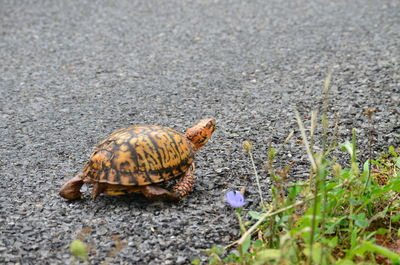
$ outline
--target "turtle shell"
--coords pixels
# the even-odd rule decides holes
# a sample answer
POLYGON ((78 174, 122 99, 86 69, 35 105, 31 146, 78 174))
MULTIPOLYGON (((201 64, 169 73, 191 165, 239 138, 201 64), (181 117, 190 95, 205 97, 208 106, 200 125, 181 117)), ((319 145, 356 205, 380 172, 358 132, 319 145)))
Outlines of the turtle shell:
POLYGON ((193 162, 194 158, 194 153, 191 142, 183 135, 172 129, 158 126, 134 126, 114 132, 109 138, 107 138, 99 144, 86 164, 83 171, 87 178, 97 182, 119 185, 134 186, 140 186, 163 182, 173 178, 182 176, 189 168, 193 162))

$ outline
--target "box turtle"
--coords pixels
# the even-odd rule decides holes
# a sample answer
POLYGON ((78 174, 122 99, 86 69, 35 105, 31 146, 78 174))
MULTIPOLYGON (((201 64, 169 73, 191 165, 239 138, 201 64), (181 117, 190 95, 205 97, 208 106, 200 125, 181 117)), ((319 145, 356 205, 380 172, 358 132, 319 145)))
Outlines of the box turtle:
POLYGON ((64 184, 59 193, 63 197, 70 200, 84 198, 80 190, 84 183, 93 184, 92 195, 93 201, 101 193, 112 195, 121 195, 139 191, 146 197, 152 199, 165 199, 173 201, 180 200, 190 192, 195 182, 194 167, 194 154, 207 143, 215 129, 215 119, 204 119, 183 134, 181 134, 170 128, 149 125, 133 126, 114 132, 111 136, 99 143, 80 174, 71 179, 64 184), (156 185, 175 178, 179 178, 178 182, 170 191, 156 185))

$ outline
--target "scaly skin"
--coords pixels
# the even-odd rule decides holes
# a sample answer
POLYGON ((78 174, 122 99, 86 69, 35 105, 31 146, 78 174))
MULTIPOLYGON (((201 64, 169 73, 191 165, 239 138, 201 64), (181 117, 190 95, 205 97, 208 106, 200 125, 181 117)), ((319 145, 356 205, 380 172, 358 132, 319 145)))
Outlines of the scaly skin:
POLYGON ((194 162, 191 167, 188 171, 185 176, 181 178, 179 182, 172 188, 172 191, 178 195, 179 199, 181 199, 187 195, 189 194, 189 193, 192 189, 194 185, 196 180, 196 176, 194 174, 193 176, 194 170, 194 162))
POLYGON ((181 199, 187 195, 189 194, 189 193, 192 189, 195 183, 196 179, 196 178, 193 174, 189 174, 185 176, 172 188, 173 192, 177 194, 179 198, 180 199, 181 199))
POLYGON ((192 142, 194 149, 196 152, 204 146, 208 141, 211 137, 212 133, 215 131, 216 127, 216 123, 214 119, 205 119, 203 120, 202 120, 197 124, 193 127, 188 129, 185 133, 186 138, 190 140, 192 142))

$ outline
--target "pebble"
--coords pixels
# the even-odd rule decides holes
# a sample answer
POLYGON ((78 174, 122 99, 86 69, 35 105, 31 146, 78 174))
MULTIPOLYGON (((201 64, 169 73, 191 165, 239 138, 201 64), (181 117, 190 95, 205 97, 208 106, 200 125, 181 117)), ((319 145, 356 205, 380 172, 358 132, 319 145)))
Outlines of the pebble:
POLYGON ((181 256, 177 256, 179 257, 176 259, 176 264, 179 265, 184 264, 186 261, 187 260, 186 257, 181 256))

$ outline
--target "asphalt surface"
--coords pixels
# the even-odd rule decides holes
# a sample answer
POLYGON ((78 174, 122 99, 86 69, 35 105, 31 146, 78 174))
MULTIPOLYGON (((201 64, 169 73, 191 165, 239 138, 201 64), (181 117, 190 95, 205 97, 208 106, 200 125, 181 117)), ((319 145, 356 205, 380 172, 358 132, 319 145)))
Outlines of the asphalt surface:
MULTIPOLYGON (((269 181, 264 168, 268 144, 278 148, 292 129, 296 133, 275 163, 278 168, 290 163, 292 168, 288 176, 293 180, 307 177, 308 164, 293 113, 294 107, 299 110, 308 126, 310 122, 310 109, 321 109, 323 82, 328 72, 332 72, 329 115, 332 127, 337 116, 339 143, 350 139, 351 128, 357 128, 361 158, 366 156, 368 124, 367 119, 362 113, 365 108, 376 108, 373 130, 375 140, 373 147, 375 155, 390 145, 399 146, 400 116, 400 2, 396 0, 367 0, 217 1, 23 1, 4 1, 0 5, 0 264, 68 264, 70 257, 68 246, 73 239, 82 238, 90 247, 91 264, 187 264, 198 257, 204 262, 207 256, 201 251, 215 244, 225 245, 238 238, 239 228, 232 211, 223 200, 225 192, 247 186, 246 210, 257 208, 258 196, 248 157, 242 149, 242 142, 249 139, 254 145, 254 154, 266 198, 269 193, 269 181), (157 124, 183 131, 205 117, 215 117, 219 127, 212 139, 196 157, 198 181, 193 192, 181 203, 150 202, 137 195, 117 197, 102 196, 94 203, 88 200, 90 189, 84 188, 85 200, 70 203, 57 195, 62 184, 80 171, 95 145, 113 131, 134 124, 157 124), (109 253, 121 244, 118 254, 109 253)), ((347 155, 338 153, 338 160, 347 160, 347 155)))

